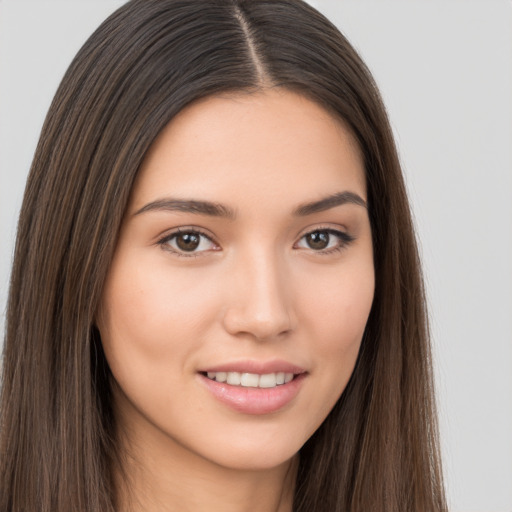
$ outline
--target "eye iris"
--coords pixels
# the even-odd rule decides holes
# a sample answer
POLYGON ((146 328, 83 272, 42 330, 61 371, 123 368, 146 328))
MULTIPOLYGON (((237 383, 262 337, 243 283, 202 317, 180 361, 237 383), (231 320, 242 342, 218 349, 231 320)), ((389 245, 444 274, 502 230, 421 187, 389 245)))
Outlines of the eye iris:
POLYGON ((312 233, 311 233, 306 236, 307 243, 310 248, 319 250, 324 249, 328 246, 329 242, 329 233, 325 231, 317 231, 312 233))
POLYGON ((193 251, 198 247, 200 243, 200 239, 199 235, 192 233, 180 233, 176 238, 176 243, 179 248, 184 251, 193 251))

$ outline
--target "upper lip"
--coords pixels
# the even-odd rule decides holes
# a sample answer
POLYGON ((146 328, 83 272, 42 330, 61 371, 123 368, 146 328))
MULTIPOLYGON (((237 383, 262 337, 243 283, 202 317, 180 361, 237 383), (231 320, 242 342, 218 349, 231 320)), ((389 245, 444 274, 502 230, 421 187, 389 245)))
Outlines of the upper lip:
POLYGON ((300 374, 306 372, 306 370, 298 366, 283 360, 260 361, 256 360, 243 360, 239 361, 234 361, 206 367, 198 371, 203 372, 234 372, 245 373, 264 374, 277 373, 281 372, 286 373, 300 374))

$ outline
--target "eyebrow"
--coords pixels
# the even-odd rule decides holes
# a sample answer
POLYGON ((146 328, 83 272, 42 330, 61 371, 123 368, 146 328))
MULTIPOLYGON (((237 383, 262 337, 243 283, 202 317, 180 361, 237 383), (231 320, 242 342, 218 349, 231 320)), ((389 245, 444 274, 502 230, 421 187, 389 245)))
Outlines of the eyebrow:
POLYGON ((151 211, 160 211, 181 212, 234 219, 236 216, 235 211, 228 207, 222 204, 208 201, 187 199, 164 198, 148 203, 133 214, 136 215, 146 212, 151 211))
POLYGON ((332 208, 346 204, 353 204, 361 206, 367 209, 367 203, 362 197, 355 193, 348 191, 336 193, 319 200, 302 204, 297 207, 294 211, 294 216, 305 216, 328 210, 332 208))
MULTIPOLYGON (((150 211, 161 211, 180 212, 226 218, 232 220, 236 218, 236 212, 229 207, 220 203, 202 200, 168 198, 164 198, 149 203, 144 206, 135 212, 134 216, 150 211)), ((349 191, 345 191, 330 195, 319 200, 314 201, 301 204, 293 211, 293 215, 301 217, 328 210, 332 208, 346 204, 354 204, 367 208, 367 203, 362 197, 355 193, 349 191)))

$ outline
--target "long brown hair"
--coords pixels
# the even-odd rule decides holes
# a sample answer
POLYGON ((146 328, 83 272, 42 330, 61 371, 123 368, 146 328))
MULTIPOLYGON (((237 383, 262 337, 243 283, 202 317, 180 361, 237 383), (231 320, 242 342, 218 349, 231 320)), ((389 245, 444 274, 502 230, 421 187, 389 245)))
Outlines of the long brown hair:
POLYGON ((414 233, 401 170, 387 116, 372 76, 350 44, 328 20, 307 4, 297 0, 131 0, 105 21, 83 46, 66 73, 47 115, 27 184, 19 224, 8 306, 1 405, 0 511, 13 512, 115 511, 112 468, 117 462, 108 368, 93 321, 132 184, 145 153, 165 125, 184 107, 199 98, 231 91, 253 92, 269 87, 283 87, 303 94, 341 118, 355 135, 364 157, 374 250, 376 282, 375 296, 356 367, 346 390, 323 424, 302 448, 294 504, 295 512, 445 511, 433 393, 432 371, 423 286, 414 233))

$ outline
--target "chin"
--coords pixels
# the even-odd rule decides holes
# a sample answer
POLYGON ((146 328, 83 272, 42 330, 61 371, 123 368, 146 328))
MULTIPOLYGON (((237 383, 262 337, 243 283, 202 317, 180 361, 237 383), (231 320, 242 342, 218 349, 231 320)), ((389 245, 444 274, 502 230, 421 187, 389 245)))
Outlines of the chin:
POLYGON ((281 467, 288 464, 294 457, 298 455, 298 451, 282 451, 277 453, 273 448, 269 449, 261 449, 256 451, 239 449, 238 450, 215 457, 212 461, 218 465, 227 469, 242 471, 256 472, 261 471, 266 471, 281 467))
POLYGON ((252 429, 251 433, 244 434, 231 430, 227 436, 210 438, 203 446, 203 450, 199 447, 192 449, 198 453, 202 452, 202 456, 222 467, 239 470, 254 471, 267 470, 281 466, 287 463, 296 456, 303 445, 307 440, 308 436, 301 435, 296 429, 294 435, 289 433, 289 428, 283 427, 277 433, 264 428, 252 429))

